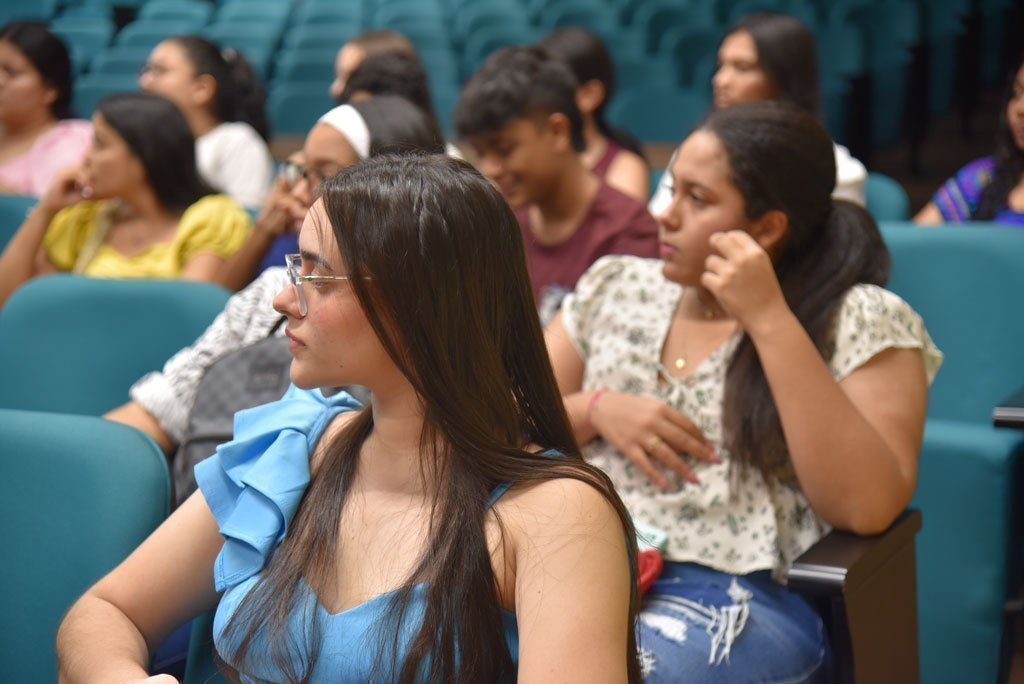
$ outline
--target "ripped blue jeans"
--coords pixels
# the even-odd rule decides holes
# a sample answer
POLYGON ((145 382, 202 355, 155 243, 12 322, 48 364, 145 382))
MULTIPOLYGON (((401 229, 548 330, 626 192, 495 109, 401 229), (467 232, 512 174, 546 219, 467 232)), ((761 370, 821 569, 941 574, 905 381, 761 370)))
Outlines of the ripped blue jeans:
POLYGON ((693 563, 666 562, 662 573, 644 597, 637 627, 642 666, 647 684, 701 683, 827 683, 832 679, 830 651, 823 623, 817 613, 797 594, 773 581, 768 570, 737 577, 693 563))

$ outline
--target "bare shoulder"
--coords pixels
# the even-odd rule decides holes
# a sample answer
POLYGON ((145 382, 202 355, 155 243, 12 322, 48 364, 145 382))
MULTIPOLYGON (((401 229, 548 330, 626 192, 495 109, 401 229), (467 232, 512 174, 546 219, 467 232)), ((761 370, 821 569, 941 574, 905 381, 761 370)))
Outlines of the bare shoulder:
POLYGON ((526 483, 514 486, 496 503, 495 507, 502 518, 516 530, 531 536, 539 535, 546 536, 583 532, 602 532, 608 529, 617 529, 616 534, 622 534, 619 518, 611 502, 594 486, 578 479, 562 477, 543 481, 526 483))

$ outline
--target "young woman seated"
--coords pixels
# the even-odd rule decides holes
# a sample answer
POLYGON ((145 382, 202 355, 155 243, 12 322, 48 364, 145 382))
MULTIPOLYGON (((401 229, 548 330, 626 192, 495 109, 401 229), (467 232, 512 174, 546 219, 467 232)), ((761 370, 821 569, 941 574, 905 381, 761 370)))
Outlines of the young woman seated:
POLYGON ((89 121, 71 119, 72 67, 68 51, 59 38, 48 31, 44 23, 15 21, 0 27, 0 193, 39 196, 43 194, 57 172, 80 162, 93 137, 89 121))
POLYGON ((928 385, 941 359, 918 316, 904 301, 882 288, 888 274, 889 256, 871 217, 860 206, 832 198, 836 159, 829 136, 811 115, 781 103, 757 103, 718 109, 679 147, 671 169, 673 197, 660 217, 661 260, 614 256, 599 260, 582 278, 547 331, 550 355, 570 419, 587 461, 606 471, 636 521, 667 533, 666 568, 645 597, 638 625, 647 682, 829 682, 829 653, 822 622, 813 609, 783 584, 791 562, 833 527, 867 535, 883 531, 906 506, 914 490, 928 385))
POLYGON ((212 281, 228 256, 238 249, 247 236, 251 222, 247 212, 228 197, 215 194, 197 175, 192 135, 181 113, 169 101, 157 96, 135 93, 111 95, 99 102, 93 118, 94 141, 80 166, 62 170, 0 255, 0 307, 21 283, 35 276, 60 271, 110 278, 179 278, 212 281))
POLYGON ((186 619, 217 605, 214 632, 217 651, 242 681, 640 682, 635 646, 635 547, 629 518, 604 474, 581 460, 550 369, 530 289, 518 223, 502 196, 466 163, 434 155, 374 158, 357 163, 327 181, 300 229, 299 254, 288 258, 291 282, 279 294, 274 305, 288 320, 294 388, 280 401, 238 414, 234 439, 195 469, 200 488, 144 544, 70 608, 57 637, 63 682, 143 680, 149 650, 186 619), (362 408, 344 393, 327 397, 317 387, 353 383, 369 387, 372 400, 362 408))

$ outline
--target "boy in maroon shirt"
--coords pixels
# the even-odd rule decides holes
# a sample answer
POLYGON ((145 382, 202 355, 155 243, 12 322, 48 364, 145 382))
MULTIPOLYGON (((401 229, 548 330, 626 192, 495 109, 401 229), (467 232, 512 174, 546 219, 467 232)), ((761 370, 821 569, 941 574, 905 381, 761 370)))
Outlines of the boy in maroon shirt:
POLYGON ((561 298, 595 260, 607 254, 629 254, 653 258, 657 257, 657 225, 643 204, 604 183, 584 166, 577 154, 583 149, 582 120, 575 102, 575 80, 568 68, 536 46, 513 46, 493 53, 464 87, 453 117, 458 138, 469 142, 476 154, 480 170, 502 193, 519 218, 530 277, 542 319, 546 321, 556 310, 561 298))

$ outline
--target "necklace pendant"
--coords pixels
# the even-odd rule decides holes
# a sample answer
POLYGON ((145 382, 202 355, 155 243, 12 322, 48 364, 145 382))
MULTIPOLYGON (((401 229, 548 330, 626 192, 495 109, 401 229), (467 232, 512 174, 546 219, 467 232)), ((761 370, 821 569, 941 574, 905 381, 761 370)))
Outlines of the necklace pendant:
POLYGON ((679 357, 674 361, 674 366, 676 370, 683 370, 686 366, 686 361, 683 357, 679 357))

